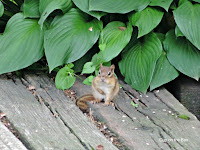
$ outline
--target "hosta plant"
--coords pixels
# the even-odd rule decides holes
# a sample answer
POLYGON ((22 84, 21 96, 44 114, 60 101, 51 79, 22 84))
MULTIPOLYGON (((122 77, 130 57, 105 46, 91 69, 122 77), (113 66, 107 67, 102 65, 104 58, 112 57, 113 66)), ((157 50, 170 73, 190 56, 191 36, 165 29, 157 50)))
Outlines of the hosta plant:
POLYGON ((97 73, 99 68, 99 64, 110 65, 114 62, 118 66, 121 73, 125 78, 125 82, 129 84, 135 89, 145 93, 148 89, 152 90, 176 78, 180 72, 198 81, 200 74, 200 30, 199 26, 200 22, 200 0, 100 0, 4 0, 0 0, 0 74, 19 70, 27 67, 42 59, 47 61, 49 72, 58 70, 55 81, 57 89, 66 89, 71 87, 76 79, 76 73, 89 74, 87 78, 82 82, 85 84, 90 84, 97 73))

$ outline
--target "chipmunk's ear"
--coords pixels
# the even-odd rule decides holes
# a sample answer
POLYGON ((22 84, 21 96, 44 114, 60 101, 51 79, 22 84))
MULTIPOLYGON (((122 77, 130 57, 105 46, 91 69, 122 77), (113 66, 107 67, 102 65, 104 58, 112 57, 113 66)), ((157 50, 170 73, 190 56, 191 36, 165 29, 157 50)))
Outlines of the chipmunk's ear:
POLYGON ((113 66, 112 64, 110 68, 112 72, 114 72, 115 67, 114 63, 113 66))
POLYGON ((100 64, 100 68, 104 67, 103 66, 101 62, 100 64))

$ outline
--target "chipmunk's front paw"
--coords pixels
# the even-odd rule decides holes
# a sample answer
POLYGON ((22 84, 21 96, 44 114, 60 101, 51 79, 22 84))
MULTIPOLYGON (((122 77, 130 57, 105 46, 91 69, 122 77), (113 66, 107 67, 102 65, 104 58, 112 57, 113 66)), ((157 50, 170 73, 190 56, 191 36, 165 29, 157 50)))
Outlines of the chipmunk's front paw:
POLYGON ((106 106, 110 105, 110 102, 106 102, 105 101, 104 106, 106 106))
POLYGON ((114 107, 114 103, 112 102, 106 102, 105 101, 104 106, 106 106, 110 105, 114 107))

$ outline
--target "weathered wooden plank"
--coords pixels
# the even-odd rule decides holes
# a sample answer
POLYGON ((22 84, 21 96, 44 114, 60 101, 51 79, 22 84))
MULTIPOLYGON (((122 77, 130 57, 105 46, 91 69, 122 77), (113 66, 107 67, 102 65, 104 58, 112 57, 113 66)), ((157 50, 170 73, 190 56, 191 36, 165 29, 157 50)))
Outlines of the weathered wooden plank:
POLYGON ((47 150, 51 150, 49 149, 58 150, 68 149, 73 150, 84 150, 85 148, 80 142, 75 135, 71 133, 70 129, 67 128, 60 118, 54 117, 50 110, 44 104, 39 102, 25 87, 18 79, 14 83, 12 80, 0 79, 0 110, 5 113, 8 119, 13 125, 15 129, 19 132, 20 138, 25 146, 29 149, 34 150, 40 150, 38 149, 47 150))
MULTIPOLYGON (((25 75, 25 80, 28 81, 28 85, 31 85, 35 87, 35 90, 36 96, 40 97, 45 104, 50 107, 51 111, 58 117, 62 120, 65 125, 72 131, 72 133, 76 135, 81 142, 87 149, 91 149, 91 147, 95 148, 100 144, 104 146, 105 150, 115 150, 117 149, 112 143, 107 140, 104 136, 91 122, 79 109, 74 103, 65 96, 63 91, 61 90, 57 90, 55 87, 55 83, 49 78, 45 75, 44 74, 39 76, 28 74, 30 75, 25 75)), ((79 90, 85 90, 80 88, 79 86, 79 90)))
MULTIPOLYGON (((92 109, 95 115, 102 121, 106 123, 110 130, 111 130, 116 133, 123 142, 130 150, 133 149, 145 149, 143 150, 150 149, 160 149, 160 148, 149 135, 152 133, 152 138, 154 133, 159 132, 153 129, 154 125, 143 115, 137 112, 137 110, 133 108, 130 104, 131 100, 124 92, 121 88, 119 94, 119 95, 116 99, 115 103, 117 106, 118 110, 114 109, 110 106, 106 107, 103 107, 103 104, 98 104, 94 105, 89 103, 89 106, 93 108, 92 109)), ((74 90, 81 86, 84 90, 84 92, 81 90, 76 93, 82 95, 91 92, 89 87, 84 85, 82 85, 78 82, 76 82, 74 90)), ((163 144, 163 148, 167 150, 167 146, 163 144)))
MULTIPOLYGON (((198 138, 200 135, 200 123, 195 116, 190 113, 168 92, 168 94, 165 89, 158 92, 166 95, 163 96, 159 96, 154 93, 150 92, 145 95, 140 94, 134 90, 127 84, 121 83, 124 87, 124 90, 120 89, 119 95, 116 99, 115 104, 118 109, 114 109, 110 106, 104 107, 102 103, 94 105, 90 103, 88 104, 92 109, 94 113, 99 119, 103 121, 108 125, 109 129, 116 133, 126 146, 130 149, 141 149, 145 150, 158 149, 168 150, 176 149, 180 150, 195 149, 200 149, 200 139, 198 138), (188 115, 191 119, 189 120, 184 120, 175 116, 179 114, 183 114, 188 115), (136 109, 130 104, 133 99, 140 106, 136 109), (167 103, 167 98, 172 103, 167 103)), ((72 89, 76 90, 78 96, 91 93, 91 90, 89 86, 83 85, 79 82, 76 82, 72 89)))
POLYGON ((16 138, 7 128, 8 127, 5 127, 0 121, 0 150, 27 150, 25 146, 20 142, 22 141, 18 141, 20 140, 16 138))
POLYGON ((127 85, 126 88, 136 97, 143 103, 147 106, 143 110, 142 107, 138 107, 138 111, 149 118, 152 123, 159 127, 160 131, 161 131, 160 136, 160 141, 167 140, 168 140, 167 144, 168 144, 170 148, 183 149, 199 149, 200 147, 200 138, 196 138, 200 136, 200 123, 194 115, 189 112, 180 104, 178 100, 177 100, 168 92, 164 89, 162 89, 153 93, 150 92, 145 95, 140 94, 135 91, 127 85), (179 114, 183 114, 188 116, 192 119, 188 120, 187 120, 175 117, 179 114), (158 96, 158 94, 162 95, 163 96, 158 96), (163 133, 167 135, 165 137, 163 133), (183 141, 178 141, 181 140, 183 141))
POLYGON ((185 75, 182 74, 172 82, 168 83, 166 87, 169 91, 170 92, 186 107, 189 111, 196 115, 199 120, 200 120, 200 87, 199 89, 200 84, 199 81, 197 81, 185 75))
MULTIPOLYGON (((169 110, 171 107, 172 112, 179 115, 186 115, 190 117, 190 120, 181 119, 179 118, 175 118, 175 121, 177 121, 173 124, 169 122, 169 127, 177 131, 175 133, 171 133, 173 135, 177 138, 177 137, 180 138, 188 139, 188 142, 183 142, 182 144, 185 148, 190 149, 188 148, 196 149, 200 149, 200 122, 197 118, 196 116, 195 116, 191 113, 181 104, 179 102, 174 96, 165 89, 161 87, 160 92, 154 92, 154 93, 164 104, 168 106, 169 110)), ((164 120, 162 117, 161 119, 164 121, 164 120)), ((168 132, 170 133, 170 131, 168 132)))
MULTIPOLYGON (((38 76, 34 75, 26 75, 25 77, 24 84, 35 86, 33 96, 18 79, 15 83, 11 80, 0 79, 0 110, 6 113, 7 117, 19 132, 23 142, 29 149, 36 149, 31 138, 37 138, 36 143, 41 147, 41 142, 43 137, 48 137, 45 141, 47 143, 43 149, 49 149, 49 147, 55 149, 62 149, 60 139, 64 133, 65 142, 67 145, 66 149, 91 149, 91 147, 95 148, 99 144, 104 145, 105 149, 116 149, 89 121, 78 109, 71 100, 66 97, 61 90, 55 89, 54 83, 47 76, 43 75, 38 76), (72 148, 68 146, 74 142, 79 145, 72 148), (46 125, 49 129, 38 130, 42 127, 46 125), (52 141, 52 138, 55 134, 54 143, 52 141), (32 123, 34 119, 36 126, 32 123), (16 122, 20 122, 20 124, 15 124, 16 122), (41 118, 44 114, 45 118, 41 118), (59 146, 55 145, 59 142, 59 146), (41 115, 34 115, 39 113, 41 115), (33 127, 26 127, 31 125, 33 127), (58 135, 59 135, 59 139, 57 140, 58 135), (31 118, 26 118, 28 116, 31 118)), ((94 105, 89 103, 89 106, 93 108, 94 115, 107 124, 110 130, 117 134, 124 144, 129 149, 141 149, 145 150, 158 149, 168 150, 176 149, 180 150, 193 149, 200 149, 200 124, 194 115, 189 112, 168 92, 164 89, 159 90, 161 91, 150 92, 145 95, 140 94, 131 88, 127 84, 121 83, 124 87, 124 90, 120 89, 120 93, 115 102, 117 109, 113 109, 111 106, 105 107, 101 104, 94 105), (175 117, 180 114, 189 115, 190 121, 175 117), (135 108, 129 103, 133 100, 139 104, 139 108, 135 108)), ((90 86, 83 85, 80 81, 75 83, 72 89, 76 90, 78 96, 91 93, 90 86)))

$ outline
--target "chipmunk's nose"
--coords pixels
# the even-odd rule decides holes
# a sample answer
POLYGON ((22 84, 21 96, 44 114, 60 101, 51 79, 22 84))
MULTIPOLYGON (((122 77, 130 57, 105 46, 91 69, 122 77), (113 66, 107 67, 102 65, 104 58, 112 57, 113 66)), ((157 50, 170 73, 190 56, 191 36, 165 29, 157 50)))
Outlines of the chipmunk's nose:
POLYGON ((101 78, 101 82, 104 82, 105 81, 105 77, 103 75, 101 78))

